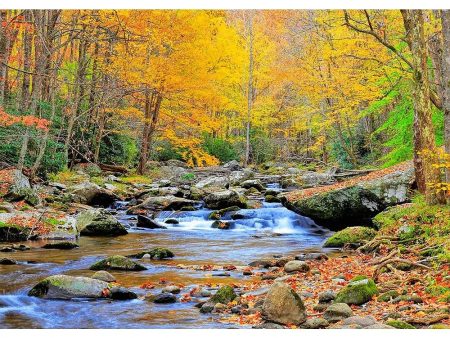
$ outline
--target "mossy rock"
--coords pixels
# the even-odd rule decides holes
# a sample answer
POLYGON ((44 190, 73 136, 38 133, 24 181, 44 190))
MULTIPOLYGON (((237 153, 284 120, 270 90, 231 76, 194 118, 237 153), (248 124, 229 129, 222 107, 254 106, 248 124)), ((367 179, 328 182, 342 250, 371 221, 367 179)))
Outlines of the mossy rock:
POLYGON ((103 209, 96 209, 94 210, 87 210, 79 214, 76 221, 76 226, 82 236, 118 236, 125 235, 128 233, 125 227, 112 215, 107 211, 103 209))
POLYGON ((235 299, 237 296, 234 290, 231 286, 223 286, 218 290, 216 294, 211 297, 210 301, 214 303, 218 303, 227 304, 235 299))
POLYGON ((349 304, 360 305, 365 303, 371 300, 374 295, 378 294, 378 290, 375 283, 372 279, 368 278, 350 282, 346 287, 345 287, 338 292, 334 301, 336 303, 344 303, 349 304))
POLYGON ((353 244, 357 243, 360 244, 365 241, 369 241, 375 237, 377 233, 374 229, 366 227, 358 226, 350 227, 337 232, 332 236, 326 240, 323 247, 342 247, 347 244, 353 244))
POLYGON ((378 298, 377 296, 377 301, 380 302, 388 302, 401 295, 395 290, 391 290, 381 294, 378 298))
POLYGON ((230 222, 226 222, 218 220, 215 220, 211 226, 211 228, 213 228, 223 230, 228 230, 232 227, 231 226, 230 222))
POLYGON ((42 248, 47 249, 52 249, 69 250, 80 247, 76 243, 70 242, 66 242, 48 243, 43 246, 42 247, 42 248))
POLYGON ((17 225, 0 222, 0 242, 12 242, 23 241, 27 240, 29 235, 30 235, 30 230, 29 228, 21 227, 17 225))
POLYGON ((218 220, 222 217, 228 212, 235 212, 240 210, 242 209, 237 206, 233 206, 229 207, 214 211, 208 216, 208 219, 213 220, 218 220))
POLYGON ((400 320, 391 319, 387 321, 386 324, 393 327, 397 329, 415 329, 415 327, 414 326, 410 324, 400 320))
POLYGON ((246 195, 251 195, 260 194, 260 191, 254 187, 251 187, 243 193, 246 195))
POLYGON ((265 202, 272 203, 280 203, 281 201, 281 199, 273 195, 266 195, 265 198, 265 202))
POLYGON ((128 257, 141 259, 142 258, 147 254, 149 255, 151 259, 160 260, 171 258, 175 256, 173 252, 168 249, 164 248, 158 247, 148 251, 144 251, 137 254, 128 256, 128 257))
POLYGON ((88 269, 93 270, 119 270, 138 271, 147 270, 147 268, 140 264, 135 262, 129 258, 122 256, 118 255, 114 255, 109 257, 94 264, 88 269))

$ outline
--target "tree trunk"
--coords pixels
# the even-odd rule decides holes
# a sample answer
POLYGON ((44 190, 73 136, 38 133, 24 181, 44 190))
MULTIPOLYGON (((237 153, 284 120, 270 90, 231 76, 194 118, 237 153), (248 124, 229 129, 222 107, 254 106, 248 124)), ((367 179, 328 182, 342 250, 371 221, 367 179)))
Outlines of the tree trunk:
MULTIPOLYGON (((446 154, 450 154, 450 10, 442 10, 441 14, 442 24, 443 47, 442 56, 442 70, 443 100, 444 122, 444 136, 445 150, 446 154)), ((446 182, 450 184, 450 170, 446 170, 446 182)))
POLYGON ((438 203, 440 199, 434 188, 429 187, 429 183, 436 183, 440 182, 440 173, 438 169, 433 168, 431 159, 426 159, 424 152, 436 153, 435 136, 432 121, 432 113, 430 101, 430 85, 427 62, 428 54, 426 42, 424 34, 424 19, 422 10, 401 10, 404 21, 405 29, 407 33, 407 38, 410 42, 412 57, 414 89, 413 97, 414 103, 414 162, 416 181, 419 191, 425 194, 426 201, 430 204, 434 204, 438 203))
POLYGON ((248 165, 250 161, 250 136, 251 120, 253 101, 254 97, 253 96, 254 87, 253 89, 253 68, 254 64, 253 45, 253 12, 249 11, 249 17, 247 21, 247 26, 249 37, 249 59, 248 78, 247 101, 247 109, 246 132, 246 138, 245 155, 244 166, 248 165))

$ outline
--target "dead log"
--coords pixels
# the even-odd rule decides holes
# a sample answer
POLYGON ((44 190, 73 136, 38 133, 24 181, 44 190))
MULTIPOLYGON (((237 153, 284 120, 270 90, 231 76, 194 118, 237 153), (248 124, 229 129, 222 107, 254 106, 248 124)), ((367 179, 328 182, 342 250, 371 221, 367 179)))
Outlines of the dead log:
POLYGON ((107 171, 111 172, 118 173, 126 174, 128 171, 127 167, 114 165, 104 164, 99 164, 100 169, 104 170, 102 171, 107 171))

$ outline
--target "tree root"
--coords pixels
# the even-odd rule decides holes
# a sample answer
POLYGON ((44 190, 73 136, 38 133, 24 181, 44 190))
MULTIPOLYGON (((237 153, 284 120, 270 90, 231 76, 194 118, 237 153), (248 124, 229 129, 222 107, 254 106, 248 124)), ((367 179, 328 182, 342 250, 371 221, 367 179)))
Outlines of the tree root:
POLYGON ((383 267, 397 263, 403 263, 418 267, 419 268, 425 269, 427 270, 431 270, 431 268, 425 265, 419 263, 404 259, 398 258, 388 258, 390 259, 386 259, 380 263, 378 265, 375 270, 373 274, 373 277, 374 281, 377 281, 379 276, 381 272, 380 271, 383 267))

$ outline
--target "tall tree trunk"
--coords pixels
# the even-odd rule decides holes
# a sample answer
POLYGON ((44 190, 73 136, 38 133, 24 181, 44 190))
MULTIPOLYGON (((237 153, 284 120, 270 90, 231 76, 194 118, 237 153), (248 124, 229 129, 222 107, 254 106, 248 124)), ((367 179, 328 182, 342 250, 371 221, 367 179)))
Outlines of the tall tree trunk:
POLYGON ((249 60, 248 77, 247 100, 247 108, 246 131, 246 138, 245 155, 244 166, 248 165, 250 161, 250 131, 251 125, 252 109, 254 97, 253 76, 254 59, 253 48, 254 48, 253 43, 254 45, 253 38, 254 40, 253 31, 253 11, 249 11, 249 16, 247 20, 247 26, 249 41, 249 60))
POLYGON ((429 186, 430 183, 438 183, 440 180, 440 173, 438 169, 434 168, 430 160, 426 158, 425 152, 436 153, 435 136, 432 121, 432 113, 430 101, 430 85, 427 62, 428 58, 428 52, 424 32, 424 16, 422 10, 401 10, 404 22, 405 29, 407 33, 407 38, 410 42, 412 57, 414 88, 414 162, 416 181, 419 191, 425 194, 427 203, 431 204, 435 204, 439 202, 440 198, 434 189, 429 186))
MULTIPOLYGON (((441 14, 442 24, 443 47, 442 56, 442 70, 443 100, 444 122, 444 136, 445 150, 446 154, 450 154, 450 10, 442 10, 441 14)), ((450 184, 450 170, 446 170, 446 182, 450 184)))
POLYGON ((150 90, 147 88, 145 91, 144 115, 144 125, 141 144, 141 149, 138 168, 138 173, 142 175, 145 171, 146 164, 148 160, 149 139, 151 120, 151 110, 152 102, 154 99, 155 94, 153 91, 150 96, 150 90))

